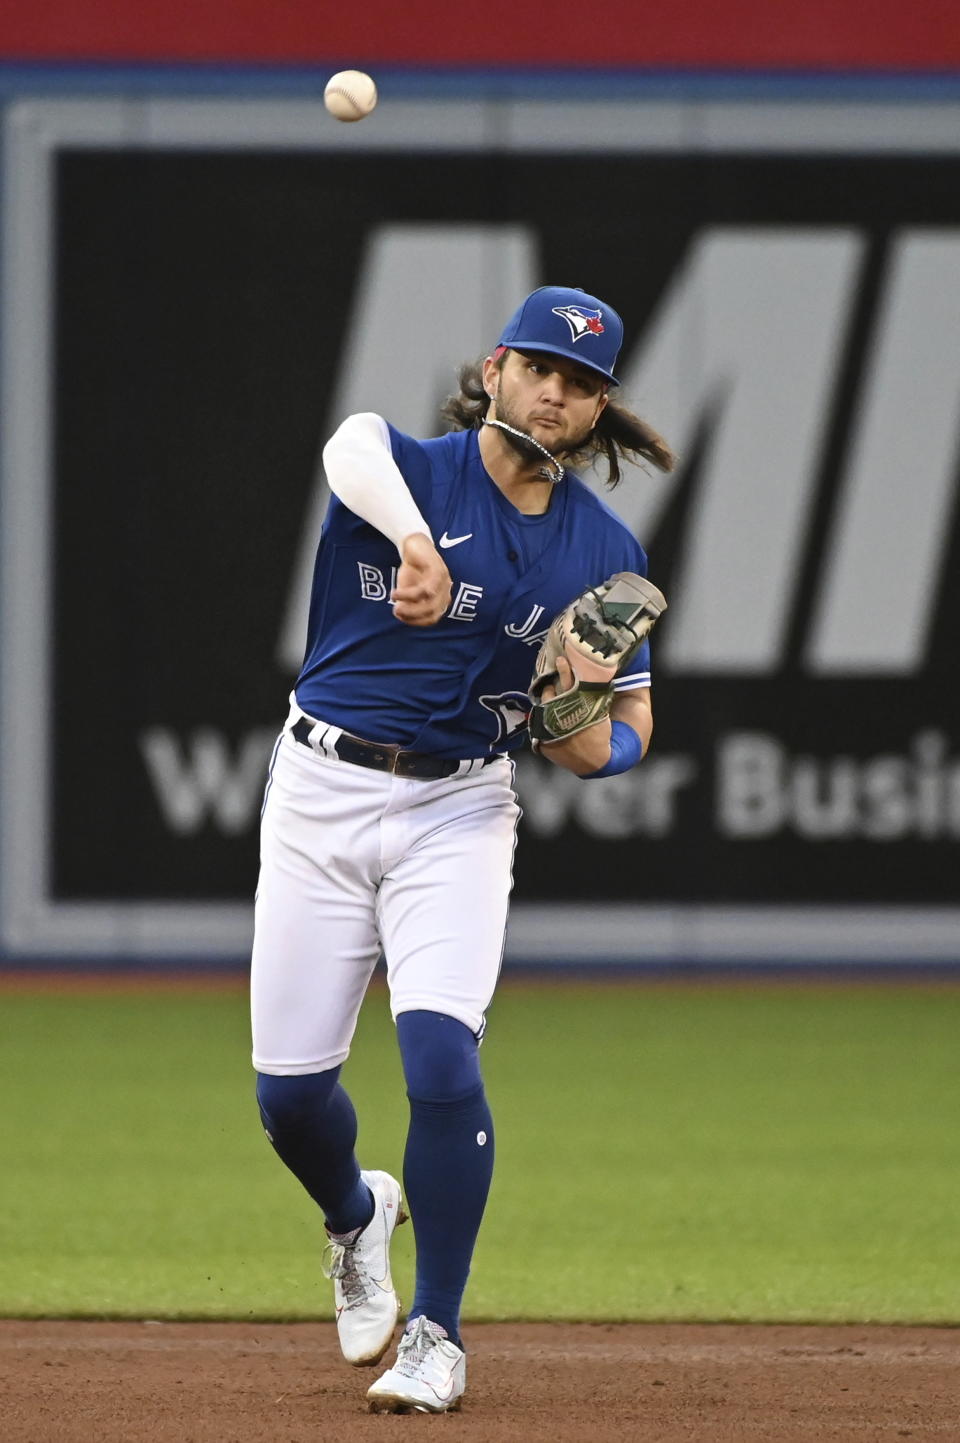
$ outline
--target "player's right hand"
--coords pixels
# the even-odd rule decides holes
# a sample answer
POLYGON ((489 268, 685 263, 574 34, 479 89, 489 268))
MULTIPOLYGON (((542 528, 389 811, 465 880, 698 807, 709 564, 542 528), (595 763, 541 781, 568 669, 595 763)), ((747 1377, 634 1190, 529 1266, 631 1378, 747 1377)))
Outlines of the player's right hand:
POLYGON ((446 565, 430 538, 425 533, 414 533, 404 538, 400 567, 397 574, 397 584, 391 592, 390 599, 397 619, 411 626, 430 626, 440 620, 449 607, 452 593, 452 581, 446 565))

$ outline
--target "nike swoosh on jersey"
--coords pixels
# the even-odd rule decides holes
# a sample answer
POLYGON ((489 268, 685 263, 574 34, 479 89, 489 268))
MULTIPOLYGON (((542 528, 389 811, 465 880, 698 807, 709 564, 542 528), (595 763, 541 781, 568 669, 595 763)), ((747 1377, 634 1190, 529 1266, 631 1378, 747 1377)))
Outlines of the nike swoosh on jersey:
POLYGON ((439 545, 443 550, 457 545, 471 538, 474 533, 468 533, 460 537, 450 538, 445 531, 439 541, 439 545))

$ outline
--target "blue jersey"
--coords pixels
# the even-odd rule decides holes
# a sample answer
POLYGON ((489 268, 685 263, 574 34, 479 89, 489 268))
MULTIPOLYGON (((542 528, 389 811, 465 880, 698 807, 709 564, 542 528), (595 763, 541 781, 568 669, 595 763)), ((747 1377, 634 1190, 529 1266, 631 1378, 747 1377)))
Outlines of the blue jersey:
MULTIPOLYGON (((571 474, 553 488, 549 510, 541 515, 522 515, 503 495, 482 464, 476 431, 457 432, 422 442, 389 428, 393 456, 447 563, 453 582, 452 605, 434 627, 410 627, 395 618, 389 598, 401 559, 394 544, 332 496, 324 523, 314 571, 305 660, 294 691, 302 711, 361 737, 450 758, 478 758, 516 748, 526 735, 527 693, 536 654, 553 618, 581 591, 624 569, 646 575, 646 554, 622 521, 586 484, 571 474)), ((616 686, 619 691, 649 685, 649 647, 645 642, 616 686)))

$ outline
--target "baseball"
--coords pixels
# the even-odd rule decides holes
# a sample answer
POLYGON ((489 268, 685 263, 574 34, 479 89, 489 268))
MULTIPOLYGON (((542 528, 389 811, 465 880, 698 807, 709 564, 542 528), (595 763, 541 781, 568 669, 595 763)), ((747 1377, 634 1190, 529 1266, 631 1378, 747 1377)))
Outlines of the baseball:
POLYGON ((334 74, 327 82, 324 93, 324 103, 329 113, 342 122, 358 121, 371 113, 377 104, 377 90, 374 81, 368 74, 355 70, 346 70, 334 74))

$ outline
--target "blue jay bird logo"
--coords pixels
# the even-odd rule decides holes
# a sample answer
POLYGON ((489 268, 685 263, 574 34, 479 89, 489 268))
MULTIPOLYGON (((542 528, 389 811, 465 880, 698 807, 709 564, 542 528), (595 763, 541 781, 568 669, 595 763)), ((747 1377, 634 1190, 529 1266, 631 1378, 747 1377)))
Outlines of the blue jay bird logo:
POLYGON ((598 309, 591 310, 575 305, 553 307, 553 312, 566 320, 570 328, 573 343, 588 335, 601 335, 605 329, 602 323, 602 311, 598 309))
POLYGON ((490 744, 491 751, 503 742, 516 736, 526 728, 527 720, 531 707, 531 700, 525 692, 509 691, 498 695, 486 695, 478 698, 480 705, 495 715, 498 723, 498 735, 490 744))

